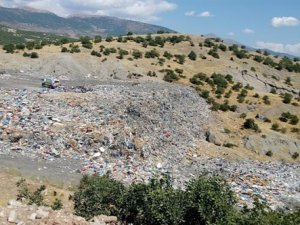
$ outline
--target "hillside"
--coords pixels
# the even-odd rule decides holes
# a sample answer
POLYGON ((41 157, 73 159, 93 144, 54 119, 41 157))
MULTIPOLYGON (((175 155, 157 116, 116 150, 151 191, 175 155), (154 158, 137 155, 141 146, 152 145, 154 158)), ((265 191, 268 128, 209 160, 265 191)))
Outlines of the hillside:
MULTIPOLYGON (((66 37, 48 33, 35 32, 16 29, 11 28, 6 26, 0 25, 0 43, 1 45, 12 44, 23 44, 27 42, 42 42, 40 41, 54 42, 59 41, 66 38, 66 37)), ((70 41, 75 41, 76 39, 71 38, 67 38, 70 41)))
POLYGON ((73 37, 78 37, 86 35, 91 36, 101 35, 104 36, 114 36, 127 34, 129 31, 138 34, 156 33, 158 31, 175 32, 171 30, 163 27, 144 23, 121 19, 113 17, 100 16, 98 17, 75 17, 63 18, 48 12, 40 12, 29 10, 13 8, 8 8, 0 7, 0 24, 8 26, 16 29, 20 29, 29 31, 44 32, 73 37))
MULTIPOLYGON (((0 151, 5 155, 18 155, 45 159, 55 164, 59 158, 83 160, 79 172, 101 174, 110 173, 113 177, 126 183, 137 181, 147 181, 150 177, 159 172, 171 174, 176 187, 181 187, 188 180, 199 172, 221 173, 227 177, 233 190, 238 194, 240 204, 250 205, 255 193, 263 196, 273 208, 299 206, 300 200, 297 184, 294 180, 299 180, 300 141, 299 122, 299 97, 300 81, 299 60, 276 57, 260 51, 248 51, 238 46, 225 44, 218 38, 208 39, 203 37, 174 34, 140 36, 136 35, 94 40, 84 39, 79 42, 59 46, 49 45, 39 49, 14 50, 13 55, 0 50, 0 85, 1 105, 3 113, 0 151), (53 90, 40 89, 40 79, 49 76, 60 79, 63 87, 53 90)), ((65 175, 57 173, 58 180, 65 175)))

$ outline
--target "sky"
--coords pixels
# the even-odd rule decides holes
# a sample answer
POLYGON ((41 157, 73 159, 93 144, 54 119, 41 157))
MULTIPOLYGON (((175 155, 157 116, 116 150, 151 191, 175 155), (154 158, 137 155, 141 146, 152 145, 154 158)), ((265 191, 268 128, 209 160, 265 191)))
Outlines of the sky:
POLYGON ((275 51, 289 53, 300 57, 300 0, 143 0, 145 1, 137 0, 0 0, 0 5, 7 7, 28 7, 50 11, 62 16, 67 16, 75 14, 103 15, 114 16, 156 24, 170 28, 182 33, 199 35, 204 34, 214 34, 225 39, 232 39, 249 46, 260 48, 268 48, 275 51))

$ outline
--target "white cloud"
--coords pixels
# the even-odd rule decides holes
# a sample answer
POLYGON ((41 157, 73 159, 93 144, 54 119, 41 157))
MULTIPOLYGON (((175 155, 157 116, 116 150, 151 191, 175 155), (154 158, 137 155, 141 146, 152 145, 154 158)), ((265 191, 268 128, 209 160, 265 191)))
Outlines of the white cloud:
POLYGON ((296 56, 300 56, 300 43, 292 44, 273 43, 270 42, 257 41, 256 46, 258 48, 265 49, 269 49, 277 52, 288 53, 296 56))
POLYGON ((53 12, 61 16, 68 16, 74 14, 102 15, 116 16, 125 18, 138 19, 146 21, 157 19, 160 13, 176 9, 177 5, 167 0, 147 0, 143 1, 139 0, 75 0, 0 0, 0 5, 7 7, 30 7, 39 9, 46 10, 53 12))
POLYGON ((195 16, 196 12, 194 11, 188 11, 190 12, 186 12, 185 15, 186 16, 195 16))
POLYGON ((293 17, 276 17, 272 18, 272 26, 276 27, 287 26, 295 26, 299 25, 299 20, 297 18, 293 17))
POLYGON ((211 11, 205 11, 201 13, 197 16, 204 17, 212 17, 213 15, 209 12, 211 11))
POLYGON ((246 34, 251 34, 255 33, 255 31, 251 29, 247 28, 245 28, 242 32, 246 34))
POLYGON ((236 34, 234 32, 230 32, 226 35, 230 36, 234 36, 236 34))

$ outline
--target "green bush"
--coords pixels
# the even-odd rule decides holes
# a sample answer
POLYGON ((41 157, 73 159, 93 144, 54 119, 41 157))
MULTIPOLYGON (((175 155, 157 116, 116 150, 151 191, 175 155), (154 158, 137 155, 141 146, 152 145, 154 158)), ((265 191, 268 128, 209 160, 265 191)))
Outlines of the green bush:
POLYGON ((259 130, 260 130, 258 126, 255 122, 254 119, 249 119, 249 118, 244 122, 243 127, 246 129, 251 129, 257 132, 259 132, 259 130))
POLYGON ((159 58, 160 54, 159 53, 156 49, 152 49, 151 51, 147 51, 145 54, 145 58, 159 58))
POLYGON ((30 58, 39 58, 39 56, 37 52, 32 52, 30 56, 30 58))
POLYGON ((89 219, 97 215, 103 214, 106 215, 119 215, 120 211, 120 207, 122 203, 122 199, 125 192, 125 187, 119 182, 114 180, 107 175, 102 177, 96 176, 89 176, 85 175, 81 180, 78 189, 74 194, 74 206, 75 214, 89 219))
POLYGON ((143 53, 141 51, 137 50, 133 50, 132 55, 134 59, 138 59, 143 57, 143 53))
POLYGON ((121 212, 121 219, 127 223, 131 223, 135 225, 148 225, 171 224, 177 225, 184 224, 185 210, 187 202, 184 191, 178 190, 173 189, 171 185, 170 181, 168 177, 164 177, 160 179, 156 178, 151 180, 149 184, 132 184, 129 188, 128 192, 125 194, 121 212))
POLYGON ((7 51, 6 52, 6 53, 10 53, 13 54, 16 48, 17 47, 13 44, 8 44, 3 46, 3 50, 7 51))
POLYGON ((166 51, 165 51, 163 55, 163 56, 169 60, 174 56, 170 53, 166 51))
POLYGON ((188 55, 189 59, 195 61, 197 58, 197 54, 193 51, 191 51, 188 55))
POLYGON ((192 180, 187 184, 186 191, 186 198, 188 199, 188 203, 186 211, 186 224, 192 224, 190 225, 201 224, 232 224, 235 214, 235 209, 236 197, 224 178, 217 176, 200 175, 196 178, 192 180))
MULTIPOLYGON (((118 182, 113 180, 107 176, 102 177, 96 176, 84 176, 80 182, 79 187, 74 196, 75 213, 89 219, 94 216, 102 214, 118 216, 122 224, 145 225, 252 225, 286 225, 299 224, 300 220, 300 209, 294 212, 274 211, 267 207, 264 203, 255 198, 254 209, 249 209, 246 207, 239 209, 236 204, 236 196, 226 181, 223 177, 203 174, 191 180, 187 184, 184 190, 176 189, 172 188, 172 181, 169 176, 164 175, 152 178, 148 184, 144 184, 140 183, 132 184, 127 188, 118 182)), ((229 143, 227 146, 234 147, 235 145, 229 143)))
POLYGON ((279 124, 278 123, 274 123, 274 125, 273 123, 271 129, 275 131, 279 131, 279 124))
POLYGON ((287 104, 291 103, 291 102, 293 98, 293 96, 291 94, 287 93, 286 92, 283 96, 283 103, 287 104))
POLYGON ((63 205, 61 200, 56 198, 52 205, 51 206, 52 209, 55 210, 59 210, 63 208, 63 205))
POLYGON ((179 80, 179 78, 177 74, 174 74, 176 73, 172 70, 167 70, 165 71, 166 73, 163 78, 164 81, 171 82, 179 80))
POLYGON ((197 73, 199 74, 195 74, 191 79, 190 77, 190 82, 193 84, 198 85, 203 84, 202 81, 206 80, 207 77, 206 74, 202 73, 197 73))
POLYGON ((17 200, 25 202, 27 204, 31 205, 35 204, 38 206, 44 205, 43 191, 47 190, 45 185, 41 185, 36 191, 32 192, 29 189, 25 179, 20 179, 16 184, 16 185, 18 189, 17 200))
POLYGON ((263 98, 264 104, 268 105, 272 104, 271 103, 268 96, 264 95, 266 96, 263 96, 263 98))
POLYGON ((180 64, 184 64, 185 62, 185 60, 186 56, 184 55, 180 55, 176 54, 178 55, 174 55, 176 59, 176 62, 180 64))

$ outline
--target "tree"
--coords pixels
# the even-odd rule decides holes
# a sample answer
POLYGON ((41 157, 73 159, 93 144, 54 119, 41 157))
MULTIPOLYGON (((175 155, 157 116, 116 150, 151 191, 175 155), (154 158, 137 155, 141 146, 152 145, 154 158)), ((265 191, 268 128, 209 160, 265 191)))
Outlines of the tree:
POLYGON ((243 125, 244 128, 247 129, 251 129, 257 132, 258 130, 259 132, 259 128, 258 126, 255 122, 254 119, 246 119, 246 120, 243 125))
POLYGON ((293 98, 293 96, 291 94, 287 93, 286 92, 283 96, 283 103, 287 104, 291 103, 291 102, 293 98))
POLYGON ((210 176, 205 174, 197 177, 189 182, 186 188, 187 195, 188 201, 188 205, 186 211, 186 224, 223 224, 230 224, 234 221, 235 211, 234 206, 236 202, 235 196, 233 192, 230 188, 225 179, 219 176, 210 176))
POLYGON ((141 51, 137 50, 133 50, 132 55, 134 59, 138 59, 143 57, 143 53, 141 51))
POLYGON ((94 41, 94 43, 98 43, 102 42, 102 37, 100 35, 96 35, 98 36, 95 36, 94 41))
POLYGON ((10 53, 13 54, 16 48, 14 44, 8 44, 3 46, 3 50, 7 51, 6 52, 6 53, 10 53))
POLYGON ((32 58, 39 58, 39 56, 37 52, 32 52, 30 56, 32 58))
POLYGON ((124 194, 125 188, 122 183, 114 180, 106 175, 101 177, 99 176, 89 176, 85 175, 81 180, 78 189, 74 195, 74 206, 75 214, 86 218, 90 219, 94 216, 102 214, 107 215, 119 215, 120 210, 120 206, 122 203, 122 197, 124 194))
POLYGON ((188 55, 189 59, 195 61, 197 58, 197 56, 195 52, 193 51, 191 51, 188 55))

